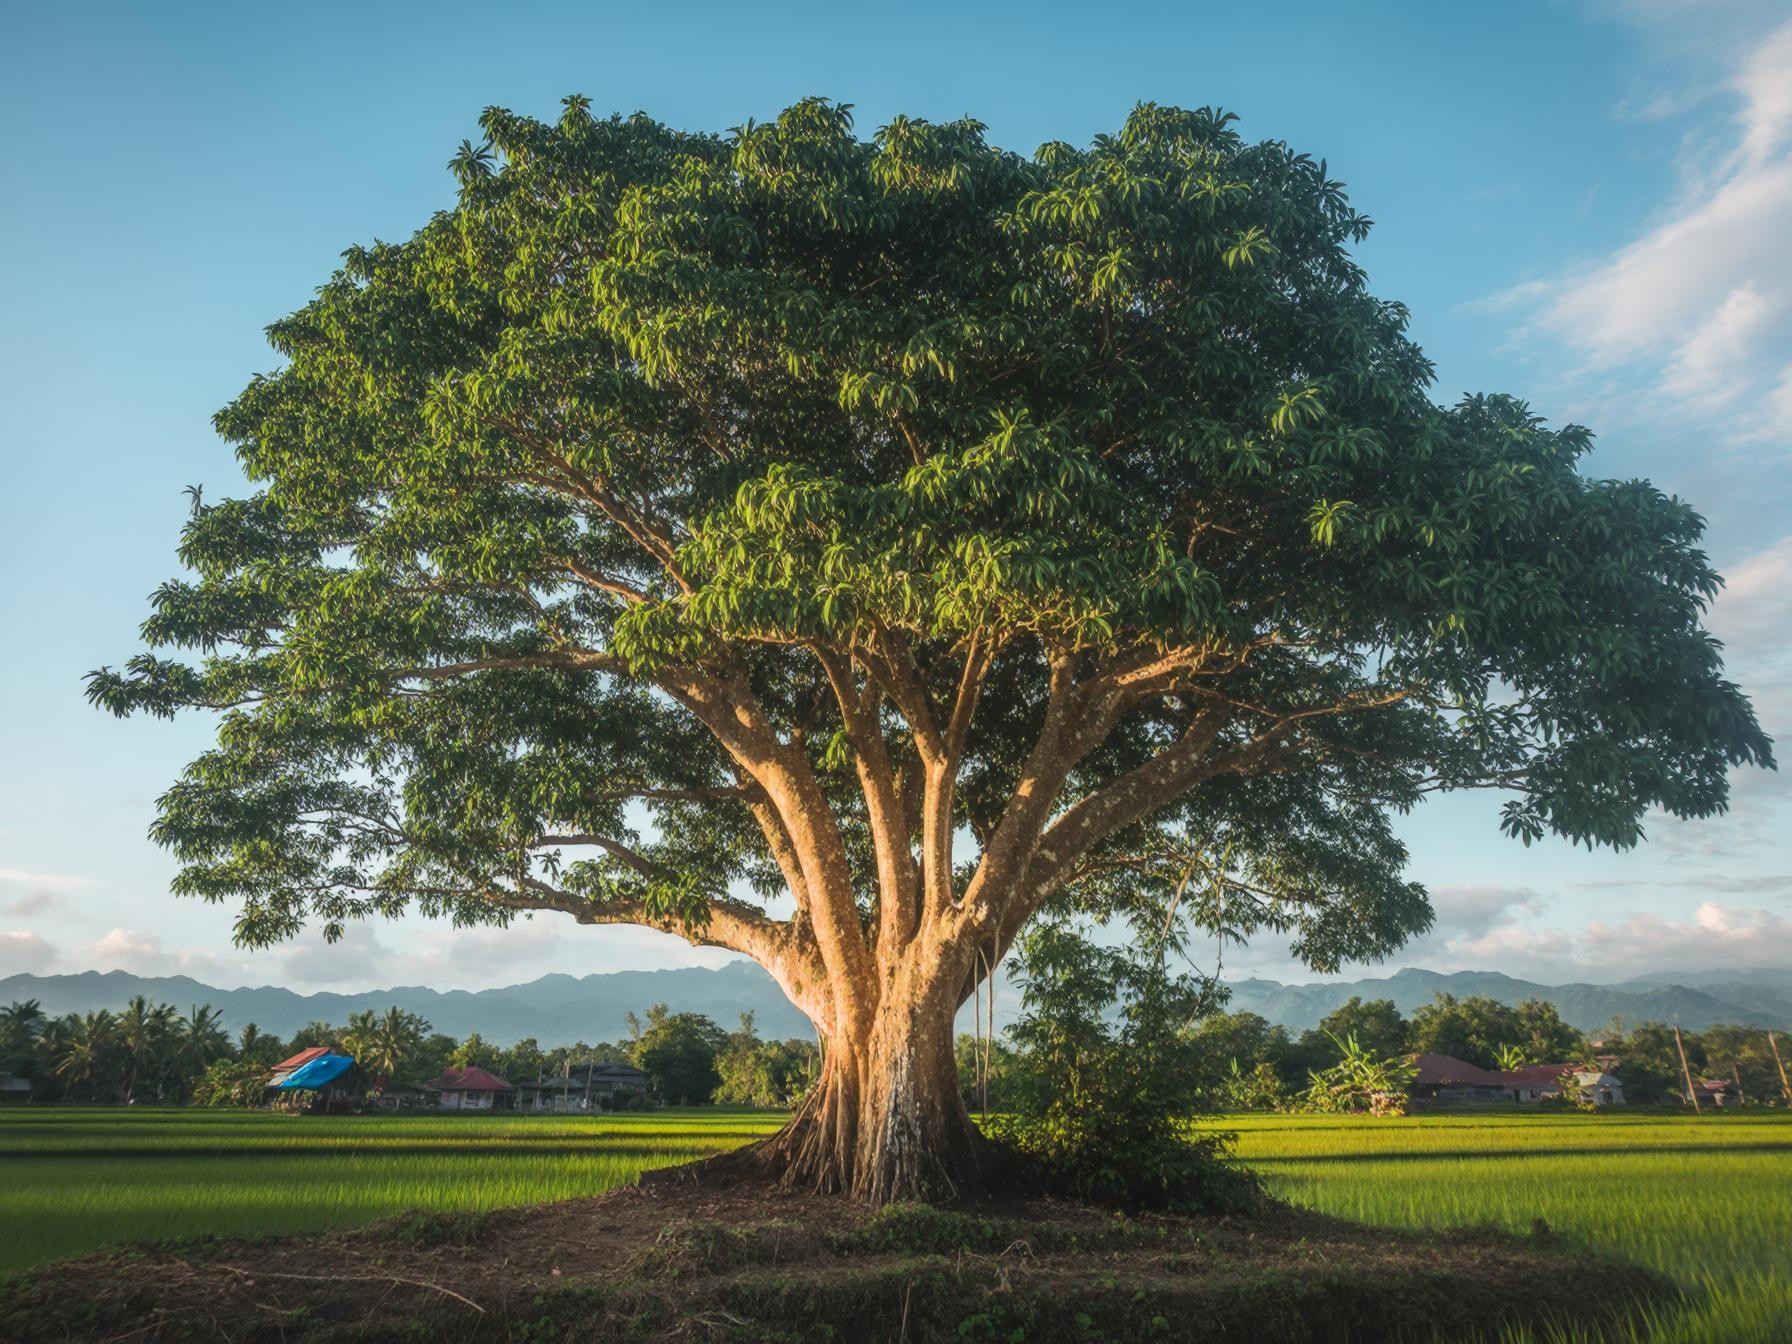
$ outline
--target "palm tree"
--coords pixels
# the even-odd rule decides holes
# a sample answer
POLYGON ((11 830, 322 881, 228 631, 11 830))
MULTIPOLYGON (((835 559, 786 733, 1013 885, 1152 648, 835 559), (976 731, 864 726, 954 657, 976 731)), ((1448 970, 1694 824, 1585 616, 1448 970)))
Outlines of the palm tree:
POLYGON ((72 1014, 65 1020, 66 1032, 61 1043, 56 1072, 66 1080, 72 1095, 84 1082, 97 1092, 97 1081, 108 1072, 115 1048, 120 1044, 119 1021, 106 1009, 78 1017, 72 1014))
POLYGON ((243 1027, 239 1035, 236 1051, 238 1056, 244 1063, 253 1064, 261 1063, 265 1054, 277 1052, 278 1039, 261 1032, 256 1023, 250 1022, 243 1027))
POLYGON ((374 1027, 357 1058, 361 1065, 376 1076, 376 1090, 382 1094, 389 1080, 398 1074, 421 1046, 430 1024, 418 1015, 393 1006, 374 1027))
POLYGON ((0 1072, 22 1072, 28 1069, 34 1057, 36 1041, 45 1018, 40 1002, 35 999, 15 1001, 0 1010, 0 1072))
POLYGON ((215 1060, 228 1056, 231 1051, 229 1039, 219 1024, 220 1013, 208 1004, 190 1007, 189 1015, 179 1023, 179 1038, 172 1054, 178 1065, 175 1074, 179 1094, 184 1100, 193 1081, 215 1060))
MULTIPOLYGON (((55 1076, 56 1066, 62 1056, 71 1027, 72 1016, 65 1018, 47 1018, 37 1034, 34 1049, 34 1070, 40 1077, 51 1078, 55 1076)), ((67 1083, 62 1082, 63 1096, 67 1095, 67 1083)))
POLYGON ((34 1035, 38 1027, 46 1019, 40 1001, 35 998, 21 1001, 14 1001, 0 1010, 0 1038, 9 1037, 15 1033, 27 1036, 34 1035))
POLYGON ((357 1071, 361 1073, 364 1088, 368 1057, 373 1053, 378 1033, 378 1023, 371 1009, 349 1015, 347 1028, 341 1037, 340 1045, 356 1061, 357 1071))
POLYGON ((117 1020, 118 1037, 128 1062, 126 1102, 135 1102, 139 1083, 153 1079, 158 1082, 158 1094, 169 1063, 169 1046, 174 1035, 177 1012, 171 1004, 150 1004, 144 995, 132 997, 125 1011, 117 1020))

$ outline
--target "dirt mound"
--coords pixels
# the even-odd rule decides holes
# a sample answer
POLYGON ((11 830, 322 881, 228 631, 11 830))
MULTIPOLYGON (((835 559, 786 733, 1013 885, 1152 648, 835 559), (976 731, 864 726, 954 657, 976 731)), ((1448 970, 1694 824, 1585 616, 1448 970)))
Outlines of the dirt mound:
POLYGON ((1277 1207, 1249 1218, 1122 1218, 1051 1201, 1010 1202, 947 1210, 908 1205, 871 1212, 838 1199, 664 1184, 580 1200, 480 1214, 414 1214, 354 1231, 307 1237, 199 1241, 125 1249, 21 1272, 0 1283, 0 1340, 183 1340, 574 1341, 583 1340, 858 1341, 1324 1341, 1488 1337, 1507 1324, 1553 1317, 1590 1325, 1672 1294, 1666 1282, 1642 1270, 1568 1250, 1547 1234, 1405 1237, 1277 1207))

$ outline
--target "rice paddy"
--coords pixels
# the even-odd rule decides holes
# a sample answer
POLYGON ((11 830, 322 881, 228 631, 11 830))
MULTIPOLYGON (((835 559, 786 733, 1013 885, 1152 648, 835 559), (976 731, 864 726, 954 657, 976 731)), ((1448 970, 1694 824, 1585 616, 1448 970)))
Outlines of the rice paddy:
POLYGON ((478 1210, 595 1194, 633 1180, 644 1170, 682 1163, 735 1147, 780 1126, 783 1115, 708 1109, 590 1117, 462 1116, 311 1117, 252 1112, 46 1108, 0 1113, 0 1271, 86 1251, 115 1242, 192 1236, 304 1232, 371 1221, 413 1208, 478 1210))
MULTIPOLYGON (((409 1209, 484 1209, 592 1194, 632 1180, 641 1172, 732 1148, 778 1127, 781 1114, 707 1109, 595 1117, 444 1116, 294 1117, 259 1113, 108 1109, 17 1109, 0 1115, 0 1271, 120 1242, 209 1234, 290 1233, 367 1222, 409 1209)), ((1239 1155, 1290 1201, 1361 1222, 1398 1227, 1496 1226, 1527 1233, 1542 1218, 1556 1234, 1665 1271, 1695 1291, 1694 1306, 1660 1319, 1643 1338, 1651 1342, 1792 1340, 1792 1113, 1752 1112, 1708 1118, 1640 1115, 1471 1115, 1386 1119, 1257 1115, 1214 1122, 1237 1133, 1239 1155)), ((1569 1321, 1557 1339, 1590 1338, 1569 1321)))
MULTIPOLYGON (((1357 1221, 1406 1229, 1490 1225, 1523 1233, 1542 1218, 1554 1233, 1661 1270, 1694 1291, 1695 1305, 1657 1321, 1640 1339, 1652 1341, 1792 1341, 1792 1113, 1746 1112, 1727 1116, 1632 1115, 1472 1115, 1371 1119, 1352 1117, 1240 1116, 1218 1123, 1238 1134, 1238 1154, 1289 1201, 1357 1221)), ((1592 1338, 1574 1323, 1565 1323, 1560 1339, 1592 1338)))

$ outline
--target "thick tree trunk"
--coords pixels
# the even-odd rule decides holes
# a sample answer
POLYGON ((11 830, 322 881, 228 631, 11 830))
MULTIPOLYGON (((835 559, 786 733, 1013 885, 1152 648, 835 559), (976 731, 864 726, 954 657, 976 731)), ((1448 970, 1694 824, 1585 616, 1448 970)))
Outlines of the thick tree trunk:
POLYGON ((771 1138, 706 1165, 711 1171, 767 1178, 793 1188, 841 1194, 876 1204, 909 1199, 945 1202, 984 1190, 991 1177, 994 1154, 972 1125, 960 1093, 953 1047, 954 1012, 940 997, 897 999, 887 993, 871 1027, 860 1039, 829 1037, 820 1080, 787 1126, 771 1138))

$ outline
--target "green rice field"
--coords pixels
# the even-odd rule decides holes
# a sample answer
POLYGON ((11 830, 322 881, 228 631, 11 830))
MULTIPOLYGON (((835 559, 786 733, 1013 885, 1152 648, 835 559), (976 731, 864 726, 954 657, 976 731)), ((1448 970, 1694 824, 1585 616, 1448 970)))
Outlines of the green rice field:
POLYGON ((711 1109, 600 1116, 294 1116, 260 1112, 100 1108, 20 1108, 0 1111, 0 1270, 87 1251, 111 1242, 213 1234, 292 1233, 362 1223, 410 1209, 484 1209, 595 1194, 633 1180, 644 1170, 686 1162, 740 1145, 783 1124, 784 1115, 711 1109))
MULTIPOLYGON (((480 1209, 591 1194, 631 1180, 640 1172, 724 1150, 777 1128, 781 1115, 708 1109, 597 1117, 450 1116, 323 1118, 251 1113, 113 1109, 16 1109, 0 1112, 0 1270, 85 1251, 111 1242, 197 1235, 296 1232, 364 1222, 413 1208, 480 1209)), ((1760 1112, 1707 1118, 1639 1115, 1472 1115, 1385 1119, 1314 1116, 1241 1116, 1213 1122, 1238 1134, 1238 1154, 1287 1199, 1338 1216, 1394 1227, 1496 1226, 1526 1233, 1542 1218, 1555 1234, 1661 1269, 1694 1290, 1693 1306, 1664 1316, 1634 1338, 1652 1343, 1792 1340, 1792 1113, 1760 1112)), ((1582 1339, 1571 1323, 1554 1340, 1582 1339)))
MULTIPOLYGON (((1554 1233, 1661 1270, 1694 1291, 1695 1306, 1666 1316, 1634 1337, 1654 1344, 1792 1341, 1792 1113, 1746 1112, 1724 1116, 1554 1114, 1431 1116, 1400 1118, 1252 1115, 1216 1122, 1238 1135, 1238 1156, 1265 1176, 1274 1191, 1292 1202, 1365 1223, 1407 1228, 1490 1225, 1524 1233, 1542 1218, 1554 1233)), ((1556 1339, 1590 1338, 1569 1327, 1556 1339)))

